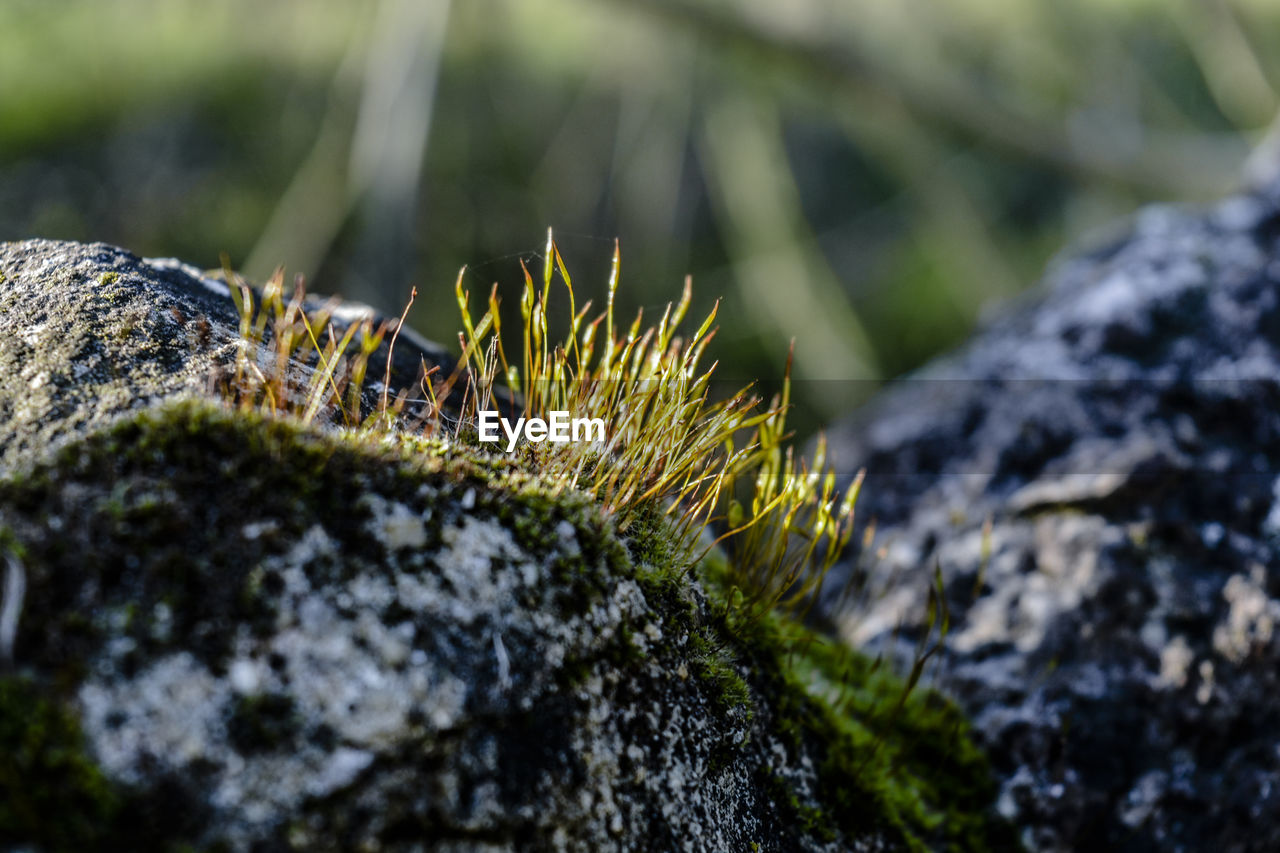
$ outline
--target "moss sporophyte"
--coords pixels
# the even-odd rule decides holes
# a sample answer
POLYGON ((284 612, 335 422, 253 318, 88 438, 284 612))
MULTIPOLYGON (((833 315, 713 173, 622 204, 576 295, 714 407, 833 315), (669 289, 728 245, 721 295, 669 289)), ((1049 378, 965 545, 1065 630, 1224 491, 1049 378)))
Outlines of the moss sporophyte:
MULTIPOLYGON (((461 356, 392 383, 392 353, 404 319, 383 326, 307 300, 300 284, 286 297, 281 271, 256 292, 229 271, 226 278, 240 311, 240 347, 223 376, 227 405, 191 400, 138 413, 65 449, 54 465, 17 483, 0 480, 0 552, 25 566, 29 621, 59 654, 85 661, 116 621, 93 622, 63 602, 85 600, 80 588, 115 597, 127 626, 163 606, 163 634, 146 633, 155 653, 179 651, 221 671, 241 633, 223 630, 234 621, 265 632, 278 623, 274 554, 293 553, 317 583, 350 583, 372 558, 413 584, 437 578, 460 590, 471 578, 477 548, 493 546, 479 564, 518 580, 519 597, 500 600, 480 627, 530 616, 530 636, 561 630, 566 657, 553 666, 507 631, 478 639, 479 659, 494 667, 498 697, 553 678, 552 707, 616 721, 632 789, 663 759, 652 733, 682 728, 672 754, 699 756, 678 776, 724 793, 783 834, 777 850, 877 836, 891 849, 1000 848, 990 776, 955 707, 792 618, 812 602, 824 575, 848 544, 860 479, 841 492, 821 446, 807 462, 785 446, 789 381, 767 406, 746 389, 716 400, 702 358, 714 333, 715 309, 690 334, 678 332, 691 301, 689 285, 655 324, 616 325, 617 250, 602 313, 579 306, 556 245, 549 238, 540 282, 526 271, 515 347, 504 347, 496 288, 477 323, 459 277, 461 356), (526 427, 539 418, 552 436, 562 417, 599 418, 579 441, 535 440, 526 427), (568 335, 550 340, 546 308, 553 284, 569 295, 568 335), (480 437, 493 411, 520 435, 510 453, 480 437), (79 513, 60 535, 46 522, 52 510, 79 513), (380 384, 364 380, 381 347, 388 362, 380 384), (333 542, 332 551, 290 546, 314 536, 333 542), (350 575, 328 555, 353 556, 350 575), (648 707, 673 710, 649 723, 648 707), (163 548, 177 530, 182 547, 163 548), (220 500, 203 501, 213 483, 220 500)), ((6 827, 54 832, 46 849, 103 849, 96 841, 134 830, 135 795, 97 767, 93 744, 108 728, 83 725, 44 684, 17 684, 0 672, 0 754, 18 756, 11 774, 0 760, 0 848, 6 827), (47 821, 40 800, 84 820, 47 821)), ((294 730, 305 703, 268 692, 236 701, 225 724, 229 746, 246 762, 294 730)), ((455 629, 451 598, 396 598, 382 616, 455 629)), ((518 751, 502 772, 546 773, 545 759, 518 751)), ((241 695, 244 671, 226 666, 228 687, 241 695)), ((421 803, 420 776, 409 775, 413 803, 421 803)), ((58 677, 75 686, 86 676, 77 669, 58 677)), ((484 691, 479 669, 462 677, 484 691)))
MULTIPOLYGON (((405 317, 375 329, 370 319, 338 330, 332 307, 308 314, 300 283, 285 303, 282 271, 271 278, 255 305, 253 291, 229 271, 226 276, 240 308, 243 346, 227 391, 235 406, 337 425, 345 431, 377 437, 392 434, 431 442, 436 453, 483 458, 502 428, 506 451, 495 455, 537 478, 552 499, 570 491, 589 498, 625 542, 645 594, 688 639, 694 660, 679 667, 674 676, 698 678, 728 715, 765 713, 796 746, 817 741, 826 749, 818 798, 800 795, 762 766, 762 784, 777 788, 777 803, 791 803, 798 825, 822 838, 879 825, 912 851, 941 846, 986 850, 1003 831, 985 810, 993 789, 984 758, 968 738, 966 724, 955 707, 933 692, 916 690, 924 665, 942 645, 926 636, 905 682, 836 641, 813 634, 801 621, 850 541, 862 472, 842 492, 820 436, 812 459, 804 459, 789 445, 790 355, 780 393, 765 405, 749 386, 717 400, 710 395, 714 365, 701 365, 714 334, 718 303, 691 333, 679 333, 692 299, 688 278, 678 302, 668 305, 656 324, 645 325, 640 312, 624 329, 613 316, 620 258, 616 244, 602 312, 590 319, 590 301, 578 308, 572 280, 549 232, 539 281, 523 266, 519 335, 504 337, 496 284, 478 321, 472 317, 462 269, 454 286, 462 324, 459 358, 450 368, 422 365, 415 388, 390 389, 390 354, 405 317), (538 440, 529 422, 542 421, 549 436, 565 416, 602 421, 589 441, 538 440), (568 333, 558 342, 551 340, 546 306, 557 278, 569 298, 568 333), (362 385, 370 357, 389 334, 388 366, 376 395, 364 395, 362 385), (701 582, 707 598, 702 616, 688 599, 692 572, 701 582), (764 679, 773 698, 764 703, 750 685, 764 679), (521 344, 514 359, 505 344, 513 336, 521 344)), ((946 632, 945 597, 931 597, 934 627, 946 632)))
POLYGON ((519 335, 504 335, 496 283, 478 322, 472 316, 462 268, 454 288, 461 319, 460 356, 450 370, 422 365, 415 388, 390 389, 391 355, 409 306, 397 322, 375 327, 369 318, 342 328, 334 322, 336 305, 307 311, 300 279, 286 302, 281 269, 267 282, 259 296, 229 269, 224 272, 240 313, 241 349, 225 390, 235 405, 374 434, 410 432, 431 438, 503 448, 558 489, 576 489, 592 497, 623 535, 656 510, 667 526, 677 572, 686 573, 708 552, 708 542, 722 546, 728 557, 727 591, 737 613, 752 619, 777 608, 794 609, 810 601, 849 542, 861 475, 841 493, 820 438, 813 460, 801 459, 787 443, 786 414, 790 404, 790 357, 781 392, 766 405, 748 386, 717 400, 710 395, 715 363, 703 368, 703 357, 714 336, 718 303, 690 334, 680 331, 693 297, 689 278, 678 302, 668 305, 656 324, 645 325, 642 311, 625 327, 617 322, 613 308, 619 279, 619 252, 615 244, 603 311, 591 317, 591 301, 581 305, 559 250, 549 231, 538 281, 523 264, 519 335), (557 278, 568 298, 567 335, 557 342, 549 333, 548 304, 557 278), (389 335, 387 371, 378 394, 366 394, 364 384, 371 356, 389 335), (509 357, 511 337, 518 341, 517 355, 509 357))

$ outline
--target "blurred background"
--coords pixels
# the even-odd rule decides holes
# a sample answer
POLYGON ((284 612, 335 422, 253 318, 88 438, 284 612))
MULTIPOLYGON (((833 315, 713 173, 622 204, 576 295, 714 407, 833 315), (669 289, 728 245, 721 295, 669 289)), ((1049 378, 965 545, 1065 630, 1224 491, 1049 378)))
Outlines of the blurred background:
POLYGON ((476 309, 493 281, 514 305, 521 285, 520 259, 539 265, 546 227, 553 226, 581 300, 603 295, 615 236, 622 246, 621 311, 660 311, 692 273, 697 311, 721 297, 721 375, 776 387, 793 336, 801 433, 848 409, 884 380, 963 340, 985 308, 1032 284, 1053 254, 1149 201, 1201 202, 1236 187, 1277 114, 1280 85, 1280 4, 1269 0, 460 0, 202 0, 5 0, 0 5, 0 240, 36 236, 117 243, 138 253, 216 267, 221 253, 259 279, 279 264, 308 276, 312 290, 347 295, 398 315, 413 284, 420 290, 410 323, 437 340, 451 342, 459 325, 451 285, 463 264, 476 309))

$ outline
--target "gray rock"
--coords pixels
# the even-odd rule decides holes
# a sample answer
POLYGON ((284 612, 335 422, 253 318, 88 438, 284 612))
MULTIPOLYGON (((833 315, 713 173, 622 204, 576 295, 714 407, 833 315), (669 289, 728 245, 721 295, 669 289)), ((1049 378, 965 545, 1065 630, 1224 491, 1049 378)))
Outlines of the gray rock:
MULTIPOLYGON (((121 413, 178 396, 207 396, 213 390, 215 367, 234 361, 239 319, 225 282, 174 260, 144 260, 111 245, 31 240, 0 244, 0 435, 6 437, 0 450, 0 472, 39 457, 68 438, 100 427, 121 413)), ((414 387, 423 362, 449 369, 453 363, 445 351, 406 328, 396 344, 392 388, 414 387)), ((334 324, 340 335, 347 324, 369 316, 378 324, 385 319, 359 303, 346 303, 334 324)), ((387 345, 385 341, 370 363, 385 366, 387 345)), ((366 388, 373 395, 381 388, 372 380, 366 388)))
POLYGON ((1228 199, 1209 211, 1148 208, 1106 246, 1056 262, 1042 291, 997 319, 966 348, 895 384, 832 434, 833 453, 850 470, 869 469, 859 513, 878 520, 875 545, 857 558, 868 591, 837 619, 845 636, 906 656, 926 630, 926 594, 936 565, 941 567, 951 621, 937 681, 968 710, 1002 780, 1001 811, 1021 827, 1023 843, 1037 850, 1275 850, 1280 844, 1280 425, 1280 187, 1228 199))
POLYGON ((234 410, 208 399, 208 377, 235 344, 226 297, 196 274, 98 246, 26 242, 1 248, 4 364, 37 370, 0 386, 9 473, 0 483, 0 849, 31 851, 141 850, 889 850, 922 845, 991 848, 1003 838, 988 769, 953 705, 918 690, 903 702, 901 684, 859 656, 769 619, 744 625, 725 604, 713 560, 705 585, 674 562, 659 508, 622 535, 586 496, 542 481, 515 458, 408 437, 363 437, 234 410), (187 328, 209 316, 207 336, 187 328))

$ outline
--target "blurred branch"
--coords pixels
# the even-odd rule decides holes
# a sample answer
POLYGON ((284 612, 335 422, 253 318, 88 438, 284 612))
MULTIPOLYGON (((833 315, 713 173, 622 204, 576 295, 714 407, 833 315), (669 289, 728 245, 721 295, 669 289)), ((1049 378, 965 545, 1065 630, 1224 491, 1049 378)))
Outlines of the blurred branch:
MULTIPOLYGON (((714 211, 734 262, 733 274, 745 293, 744 303, 760 327, 787 335, 799 333, 795 356, 797 379, 865 379, 877 376, 872 349, 862 325, 808 230, 781 142, 779 120, 773 109, 727 97, 709 108, 702 135, 702 152, 708 167, 714 211)), ((852 383, 830 383, 828 399, 822 400, 832 411, 842 411, 854 400, 837 399, 837 389, 853 390, 852 383)))
MULTIPOLYGON (((664 97, 641 85, 623 88, 609 170, 608 190, 616 208, 618 233, 631 235, 651 247, 651 254, 660 269, 687 269, 689 264, 688 206, 680 204, 688 141, 692 138, 694 100, 692 87, 679 87, 664 97)), ((693 52, 684 45, 673 45, 667 67, 676 68, 680 79, 692 79, 693 52)))
POLYGON ((350 202, 346 186, 346 163, 349 153, 353 107, 344 96, 342 81, 347 75, 345 68, 337 73, 331 92, 329 105, 310 153, 298 168, 241 268, 251 280, 265 281, 279 264, 286 263, 293 269, 309 274, 314 274, 350 213, 350 202))
POLYGON ((409 243, 450 3, 446 0, 420 4, 413 0, 382 0, 378 7, 374 30, 367 40, 355 39, 331 87, 330 104, 311 152, 299 168, 243 268, 252 277, 264 279, 275 266, 285 261, 293 268, 314 274, 341 230, 359 206, 364 208, 366 222, 356 260, 362 274, 355 284, 345 287, 346 295, 392 308, 400 295, 394 292, 404 267, 413 260, 409 243), (361 96, 355 104, 347 93, 351 79, 360 75, 361 96), (363 62, 363 73, 353 70, 363 62), (378 284, 389 289, 379 293, 378 284))
POLYGON ((875 62, 846 44, 837 47, 773 31, 701 3, 684 0, 612 0, 687 28, 728 48, 747 51, 846 99, 850 109, 912 114, 923 122, 978 138, 988 144, 1042 162, 1078 176, 1163 195, 1198 197, 1219 194, 1239 181, 1239 168, 1249 150, 1236 135, 1178 134, 1144 129, 1142 147, 1137 150, 1108 146, 1105 139, 1072 139, 1060 124, 1024 114, 962 80, 932 77, 926 83, 875 62))
POLYGON ((899 181, 914 212, 909 217, 916 240, 948 270, 945 282, 952 305, 958 315, 974 321, 985 303, 1012 295, 1021 287, 1022 280, 1010 263, 1007 249, 999 244, 996 215, 980 194, 967 186, 962 171, 954 166, 959 157, 948 158, 941 145, 907 116, 895 124, 874 121, 850 113, 842 123, 855 145, 867 152, 899 181))
POLYGON ((1246 37, 1232 9, 1222 0, 1186 2, 1171 4, 1175 19, 1182 29, 1184 39, 1196 61, 1215 101, 1224 114, 1238 126, 1254 127, 1266 124, 1276 111, 1277 105, 1276 93, 1269 82, 1256 53, 1246 37))
POLYGON ((450 0, 381 0, 376 33, 368 54, 363 91, 351 148, 349 192, 361 209, 361 232, 343 288, 345 294, 391 311, 403 301, 414 261, 414 240, 422 169, 435 106, 435 97, 451 5, 450 0))

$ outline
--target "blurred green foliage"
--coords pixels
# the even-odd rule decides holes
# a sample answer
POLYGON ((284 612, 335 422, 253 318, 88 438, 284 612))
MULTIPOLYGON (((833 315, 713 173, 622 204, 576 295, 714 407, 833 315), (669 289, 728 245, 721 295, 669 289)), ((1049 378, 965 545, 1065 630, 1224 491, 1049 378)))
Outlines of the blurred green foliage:
POLYGON ((308 275, 315 290, 339 292, 397 313, 414 283, 423 289, 410 321, 437 339, 451 340, 457 326, 449 286, 464 263, 473 292, 500 281, 513 305, 521 278, 518 260, 537 260, 546 227, 553 225, 580 294, 602 293, 614 237, 622 239, 624 312, 660 309, 692 272, 698 313, 724 295, 717 352, 726 378, 777 382, 789 339, 796 337, 797 423, 809 429, 869 393, 875 380, 899 374, 965 337, 985 306, 1033 282, 1052 253, 1149 200, 1201 201, 1234 187, 1276 115, 1280 69, 1280 5, 1264 0, 861 0, 609 0, 382 0, 378 1, 10 0, 0 6, 0 238, 36 236, 116 242, 144 255, 176 256, 212 268, 223 250, 250 274, 263 278, 278 262, 308 275))

